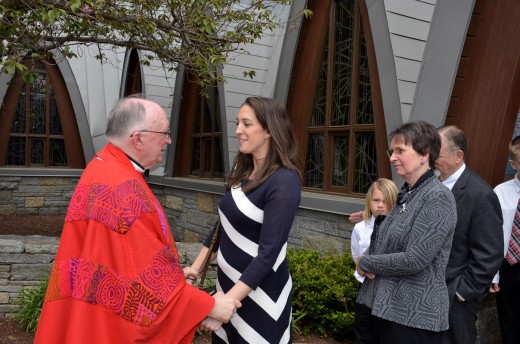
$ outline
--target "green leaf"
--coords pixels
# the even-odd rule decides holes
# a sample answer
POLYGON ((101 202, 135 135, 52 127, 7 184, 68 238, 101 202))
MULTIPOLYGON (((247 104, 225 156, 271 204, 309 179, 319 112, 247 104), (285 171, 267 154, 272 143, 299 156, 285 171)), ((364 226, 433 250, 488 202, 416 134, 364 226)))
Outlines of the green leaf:
POLYGON ((19 62, 16 62, 15 64, 15 68, 18 72, 22 72, 27 69, 25 65, 19 62))
POLYGON ((77 12, 81 5, 81 0, 71 0, 70 2, 69 0, 70 7, 72 12, 77 12))
POLYGON ((18 321, 21 327, 28 332, 34 333, 37 327, 48 283, 48 277, 41 278, 40 285, 33 287, 23 287, 20 292, 20 306, 14 315, 14 319, 18 321))
POLYGON ((5 65, 5 71, 9 74, 13 74, 15 70, 15 65, 14 63, 10 63, 5 65))
POLYGON ((24 75, 23 73, 22 79, 28 84, 32 84, 36 79, 36 74, 34 73, 25 73, 24 75))
POLYGON ((250 77, 248 78, 252 79, 256 76, 256 72, 254 70, 250 70, 248 71, 244 71, 243 74, 244 78, 246 77, 250 77))
MULTIPOLYGON (((183 66, 194 72, 200 79, 202 84, 209 85, 224 79, 213 70, 216 66, 226 63, 230 53, 236 52, 247 53, 251 43, 280 25, 273 15, 274 6, 290 4, 290 0, 255 1, 247 2, 236 0, 173 0, 161 1, 139 0, 122 1, 108 0, 84 0, 50 1, 39 0, 35 1, 1 1, 0 10, 0 34, 5 41, 1 51, 2 63, 7 73, 14 73, 21 68, 15 64, 26 58, 29 51, 32 56, 53 56, 49 52, 59 48, 67 59, 77 56, 67 46, 76 45, 80 39, 86 44, 98 49, 95 56, 103 63, 115 63, 111 59, 114 54, 109 50, 117 48, 130 49, 136 47, 142 52, 143 59, 151 65, 163 65, 166 70, 179 66, 183 66), (46 40, 48 44, 42 44, 42 39, 46 40)), ((255 74, 249 71, 243 76, 252 78, 255 74)))
POLYGON ((47 16, 49 24, 53 24, 59 18, 62 13, 63 12, 59 9, 55 9, 50 11, 47 13, 47 16))

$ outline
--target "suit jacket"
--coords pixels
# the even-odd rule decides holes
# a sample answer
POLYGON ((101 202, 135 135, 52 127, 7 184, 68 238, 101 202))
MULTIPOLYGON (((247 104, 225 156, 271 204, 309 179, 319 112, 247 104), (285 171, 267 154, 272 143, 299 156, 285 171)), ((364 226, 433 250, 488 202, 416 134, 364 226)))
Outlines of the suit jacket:
POLYGON ((452 191, 456 201, 457 211, 457 222, 453 239, 451 251, 446 272, 446 279, 450 301, 454 301, 456 291, 468 302, 475 300, 479 302, 483 300, 487 294, 493 277, 499 269, 503 260, 503 245, 502 216, 500 204, 496 195, 488 184, 474 172, 466 167, 462 174, 453 186, 452 191))

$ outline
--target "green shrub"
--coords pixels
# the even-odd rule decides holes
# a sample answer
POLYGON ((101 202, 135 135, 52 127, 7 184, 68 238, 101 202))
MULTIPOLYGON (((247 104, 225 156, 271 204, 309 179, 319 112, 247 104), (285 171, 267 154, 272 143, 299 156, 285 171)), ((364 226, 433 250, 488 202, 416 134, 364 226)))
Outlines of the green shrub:
POLYGON ((41 311, 48 283, 48 277, 46 277, 41 279, 40 284, 35 287, 22 287, 20 294, 20 306, 14 314, 14 319, 18 321, 21 328, 27 332, 36 332, 41 311))
POLYGON ((354 304, 358 289, 358 282, 353 275, 355 265, 350 254, 346 253, 340 256, 330 255, 322 255, 314 250, 290 248, 288 252, 288 262, 293 281, 293 329, 298 333, 306 334, 312 332, 324 335, 329 335, 342 338, 351 337, 354 317, 354 304))

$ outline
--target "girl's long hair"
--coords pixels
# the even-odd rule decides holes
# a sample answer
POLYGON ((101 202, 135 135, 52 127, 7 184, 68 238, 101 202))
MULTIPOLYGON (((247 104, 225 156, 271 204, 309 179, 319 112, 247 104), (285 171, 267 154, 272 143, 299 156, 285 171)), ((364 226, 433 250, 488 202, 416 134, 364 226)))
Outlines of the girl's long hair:
POLYGON ((365 209, 363 215, 365 223, 369 223, 372 215, 373 215, 370 209, 370 203, 373 198, 373 193, 375 189, 379 189, 383 195, 385 203, 388 209, 392 208, 396 201, 398 193, 398 189, 395 183, 391 180, 384 178, 379 178, 370 186, 367 192, 365 202, 365 209))

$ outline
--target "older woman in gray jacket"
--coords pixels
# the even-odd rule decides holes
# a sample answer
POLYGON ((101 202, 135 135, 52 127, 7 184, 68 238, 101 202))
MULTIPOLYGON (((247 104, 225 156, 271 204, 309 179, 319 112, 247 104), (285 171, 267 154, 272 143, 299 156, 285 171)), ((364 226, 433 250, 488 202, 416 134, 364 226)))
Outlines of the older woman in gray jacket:
POLYGON ((435 127, 424 121, 406 123, 390 134, 391 148, 388 152, 390 160, 396 171, 405 181, 394 207, 373 235, 370 247, 356 262, 358 273, 367 277, 361 287, 357 301, 371 308, 374 319, 375 343, 440 343, 448 327, 449 300, 445 279, 445 271, 449 257, 452 239, 456 223, 456 205, 452 192, 440 182, 431 169, 439 155, 440 139, 435 127))

